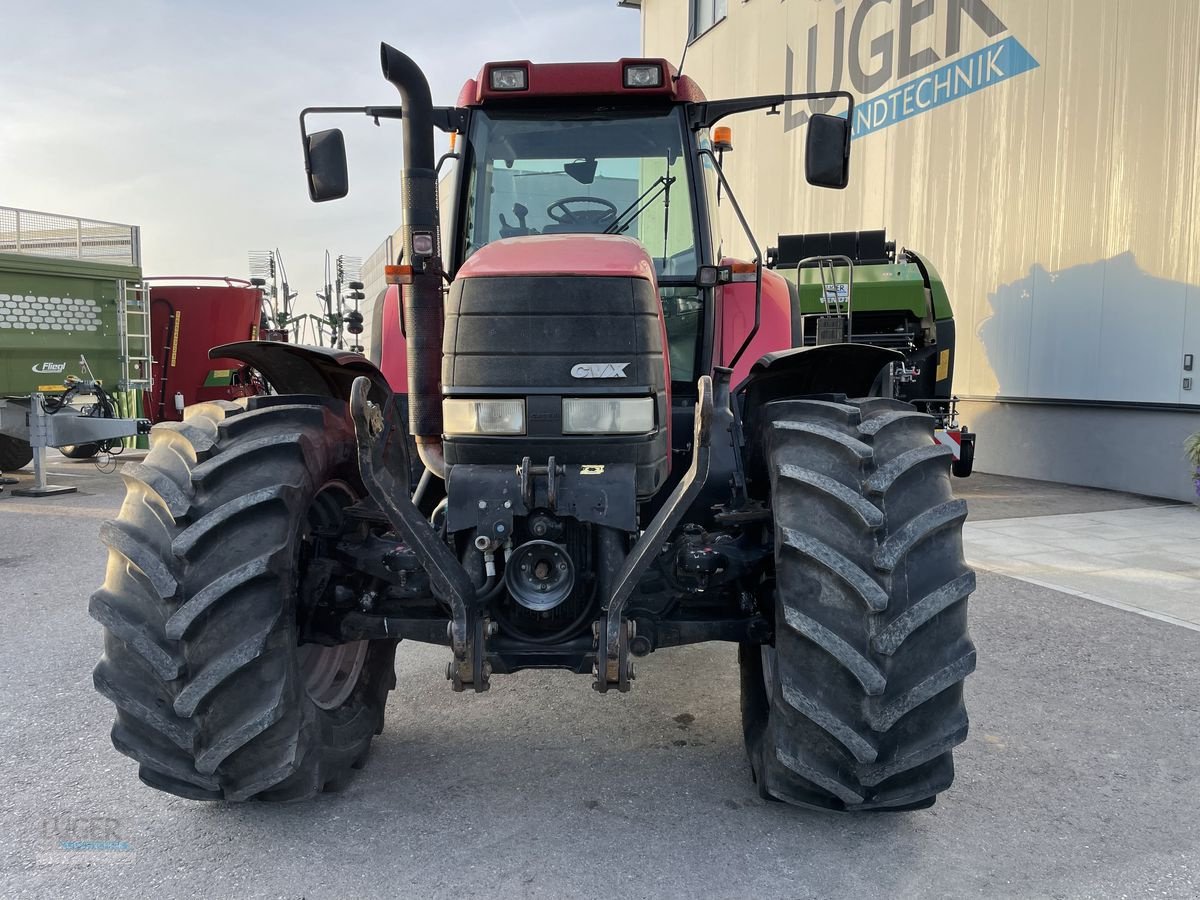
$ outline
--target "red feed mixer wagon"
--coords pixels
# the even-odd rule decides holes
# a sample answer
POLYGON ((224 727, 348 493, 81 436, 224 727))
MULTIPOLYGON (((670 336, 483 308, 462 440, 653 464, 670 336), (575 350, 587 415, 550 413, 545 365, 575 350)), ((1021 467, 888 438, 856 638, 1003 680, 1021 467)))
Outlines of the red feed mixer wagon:
MULTIPOLYGON (((246 280, 220 276, 164 276, 143 278, 149 297, 149 330, 145 338, 150 359, 150 387, 141 393, 141 416, 153 423, 181 421, 185 407, 207 401, 230 401, 266 392, 265 385, 245 363, 231 359, 209 359, 211 347, 247 340, 256 340, 260 335, 263 306, 262 289, 246 280)), ((59 451, 71 459, 88 459, 121 442, 109 441, 62 445, 59 451)), ((96 404, 94 415, 105 415, 115 411, 108 405, 96 404)))
POLYGON ((259 336, 262 314, 262 291, 246 280, 220 277, 150 278, 151 345, 155 360, 152 386, 145 396, 144 411, 152 421, 179 421, 186 406, 213 400, 233 400, 262 392, 262 383, 256 380, 245 363, 231 359, 209 359, 210 348, 245 340, 256 340, 259 336))

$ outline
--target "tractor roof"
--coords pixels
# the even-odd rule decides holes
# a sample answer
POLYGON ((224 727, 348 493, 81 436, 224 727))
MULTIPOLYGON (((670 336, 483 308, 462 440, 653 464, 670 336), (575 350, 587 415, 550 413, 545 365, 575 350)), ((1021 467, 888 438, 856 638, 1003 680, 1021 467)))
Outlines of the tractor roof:
POLYGON ((700 102, 707 99, 691 77, 679 75, 672 63, 660 58, 627 58, 609 62, 569 63, 533 63, 526 60, 486 63, 476 78, 466 81, 457 101, 460 107, 523 103, 534 100, 592 97, 618 98, 639 101, 652 98, 667 102, 700 102), (630 69, 647 70, 656 67, 660 71, 656 83, 630 87, 630 69), (516 74, 515 80, 501 78, 497 71, 516 74), (497 87, 501 81, 525 86, 521 87, 497 87))

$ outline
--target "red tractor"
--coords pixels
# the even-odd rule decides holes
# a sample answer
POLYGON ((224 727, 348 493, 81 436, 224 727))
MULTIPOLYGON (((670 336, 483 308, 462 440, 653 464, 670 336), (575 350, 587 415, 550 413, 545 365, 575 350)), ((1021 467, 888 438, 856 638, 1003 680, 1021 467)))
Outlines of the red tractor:
POLYGON ((211 400, 233 400, 263 392, 249 367, 234 359, 210 359, 207 351, 211 347, 227 343, 236 335, 241 339, 258 339, 263 315, 263 291, 256 285, 243 279, 223 277, 150 278, 150 343, 157 364, 152 367, 153 383, 144 400, 144 408, 151 421, 180 421, 187 406, 211 400))
MULTIPOLYGON (((107 631, 94 683, 117 707, 113 741, 151 786, 192 799, 298 800, 345 780, 382 727, 398 639, 447 645, 452 688, 484 692, 493 678, 528 668, 560 668, 590 678, 598 693, 630 690, 636 659, 663 648, 719 639, 739 644, 744 735, 761 795, 832 811, 928 807, 953 779, 952 750, 967 734, 961 685, 976 663, 965 610, 975 577, 962 558, 964 503, 951 496, 949 450, 933 441, 935 419, 889 396, 887 373, 904 370, 902 352, 849 339, 853 329, 818 322, 820 334, 841 336, 805 347, 793 327, 793 292, 762 260, 708 135, 723 117, 801 100, 854 103, 848 94, 779 95, 712 101, 663 59, 563 65, 488 63, 450 107, 433 107, 426 78, 411 58, 384 44, 383 74, 400 92, 403 107, 320 108, 301 115, 310 194, 318 202, 346 195, 348 179, 341 131, 306 132, 308 113, 352 112, 403 121, 402 253, 388 275, 400 287, 408 395, 397 394, 371 361, 340 350, 246 341, 211 351, 260 371, 276 394, 190 406, 182 422, 157 425, 144 463, 124 469, 130 489, 119 517, 101 532, 110 552, 107 578, 89 607, 107 631), (434 130, 458 135, 452 227, 440 232, 434 130), (756 251, 750 262, 723 257, 714 209, 728 202, 756 251)), ((821 113, 807 123, 806 181, 821 188, 847 185, 850 141, 847 118, 821 113)), ((395 369, 396 328, 380 363, 395 369)))

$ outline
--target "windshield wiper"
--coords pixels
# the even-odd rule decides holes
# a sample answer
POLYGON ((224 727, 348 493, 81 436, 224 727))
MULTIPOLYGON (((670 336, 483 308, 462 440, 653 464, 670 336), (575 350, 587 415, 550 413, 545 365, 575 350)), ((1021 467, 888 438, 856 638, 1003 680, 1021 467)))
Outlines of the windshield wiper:
POLYGON ((662 194, 668 191, 670 187, 678 179, 673 176, 660 176, 611 223, 605 229, 603 233, 608 234, 624 234, 642 212, 662 194))

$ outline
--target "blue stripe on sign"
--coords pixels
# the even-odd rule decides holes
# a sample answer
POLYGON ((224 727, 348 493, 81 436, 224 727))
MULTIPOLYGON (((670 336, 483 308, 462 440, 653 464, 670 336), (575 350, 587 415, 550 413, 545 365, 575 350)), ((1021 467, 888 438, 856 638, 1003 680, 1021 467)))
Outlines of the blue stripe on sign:
POLYGON ((1038 63, 1013 35, 954 61, 873 97, 855 104, 852 138, 856 139, 951 102, 1038 67, 1038 63))

